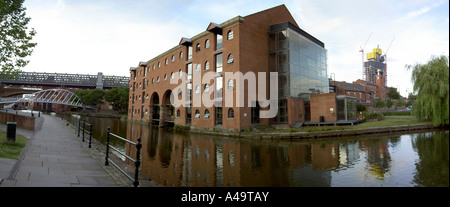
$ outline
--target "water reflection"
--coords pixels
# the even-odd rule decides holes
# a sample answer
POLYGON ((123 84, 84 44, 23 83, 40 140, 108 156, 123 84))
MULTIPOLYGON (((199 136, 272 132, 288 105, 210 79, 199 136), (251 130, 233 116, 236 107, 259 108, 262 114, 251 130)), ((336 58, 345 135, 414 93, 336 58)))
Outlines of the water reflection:
POLYGON ((364 138, 330 139, 324 140, 291 142, 281 141, 257 141, 216 136, 193 134, 175 134, 162 128, 154 128, 144 125, 128 123, 128 131, 127 136, 133 140, 139 137, 143 137, 143 161, 141 171, 158 183, 168 186, 272 186, 411 186, 448 186, 448 132, 438 132, 364 138), (438 145, 440 150, 433 151, 438 145))
MULTIPOLYGON (((311 141, 264 141, 232 138, 197 134, 178 134, 168 130, 143 124, 123 121, 117 119, 93 118, 94 126, 94 137, 104 143, 106 139, 106 128, 110 126, 113 132, 135 142, 139 136, 143 141, 141 171, 157 183, 167 186, 234 186, 238 187, 255 186, 309 186, 313 187, 336 186, 449 186, 449 131, 437 131, 422 133, 379 135, 373 135, 365 137, 356 137, 325 139, 319 139, 311 141)), ((114 144, 131 156, 135 156, 135 149, 120 143, 114 144)))

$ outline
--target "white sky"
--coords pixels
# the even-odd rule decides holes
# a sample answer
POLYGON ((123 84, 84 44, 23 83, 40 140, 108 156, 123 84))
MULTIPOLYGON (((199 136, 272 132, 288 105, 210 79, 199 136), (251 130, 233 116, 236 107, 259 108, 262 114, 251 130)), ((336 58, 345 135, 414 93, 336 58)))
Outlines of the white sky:
POLYGON ((30 63, 23 71, 92 74, 102 73, 108 75, 129 76, 129 68, 138 65, 139 61, 147 61, 177 45, 182 37, 191 37, 205 31, 210 22, 221 23, 239 15, 244 16, 282 4, 285 4, 301 28, 325 43, 325 47, 328 51, 328 74, 334 73, 337 81, 352 82, 362 77, 362 58, 359 50, 370 36, 364 51, 370 52, 379 45, 383 52, 388 52, 388 86, 399 88, 401 95, 407 96, 407 92, 412 92, 411 72, 405 69, 405 64, 426 63, 432 56, 449 55, 449 0, 343 0, 339 1, 325 0, 244 0, 208 1, 170 0, 164 1, 142 0, 26 0, 27 16, 32 18, 29 26, 36 30, 37 34, 33 40, 38 43, 30 59, 30 63), (391 47, 387 50, 392 41, 391 47))

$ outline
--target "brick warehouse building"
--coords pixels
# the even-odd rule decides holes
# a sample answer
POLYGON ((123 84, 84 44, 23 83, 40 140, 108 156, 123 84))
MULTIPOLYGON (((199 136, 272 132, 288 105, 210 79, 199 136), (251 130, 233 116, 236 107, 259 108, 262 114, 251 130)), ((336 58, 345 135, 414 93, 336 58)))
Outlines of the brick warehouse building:
MULTIPOLYGON (((269 125, 280 125, 291 126, 296 123, 308 121, 314 122, 325 121, 337 121, 337 99, 334 93, 330 94, 327 73, 327 52, 322 42, 299 28, 297 23, 284 5, 275 7, 243 17, 239 16, 233 18, 220 24, 210 23, 205 31, 191 38, 181 38, 179 44, 171 49, 148 61, 141 61, 137 67, 130 67, 130 97, 128 119, 157 122, 161 125, 172 123, 179 125, 189 125, 195 128, 209 128, 216 127, 233 130, 239 130, 250 128, 256 124, 269 125), (256 101, 253 107, 247 104, 249 85, 244 84, 245 98, 245 107, 227 107, 222 99, 225 90, 231 90, 236 98, 237 80, 230 80, 223 76, 225 72, 257 73, 266 72, 266 84, 269 82, 269 72, 278 72, 278 112, 276 118, 261 118, 258 113, 268 109, 259 106, 256 101), (205 91, 214 90, 215 106, 207 107, 202 103, 201 107, 175 107, 170 104, 171 96, 182 96, 182 91, 174 91, 178 84, 170 84, 171 79, 183 76, 183 72, 187 77, 186 92, 192 95, 205 93, 205 91), (192 79, 203 76, 208 72, 215 72, 219 76, 209 83, 196 84, 192 79), (213 83, 218 83, 214 89, 213 83)), ((269 85, 266 85, 266 97, 269 97, 269 85)), ((235 97, 233 103, 237 102, 235 97)))

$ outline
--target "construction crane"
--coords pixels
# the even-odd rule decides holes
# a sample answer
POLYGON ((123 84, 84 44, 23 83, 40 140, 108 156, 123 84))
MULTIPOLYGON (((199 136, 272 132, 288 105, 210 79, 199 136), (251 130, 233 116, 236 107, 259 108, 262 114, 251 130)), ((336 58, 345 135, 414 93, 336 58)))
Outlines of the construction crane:
POLYGON ((384 81, 385 81, 384 85, 387 86, 387 54, 391 46, 393 41, 394 41, 395 37, 391 40, 391 41, 388 47, 388 48, 383 56, 384 56, 385 64, 384 81))
POLYGON ((364 59, 364 49, 371 36, 373 32, 371 32, 368 38, 363 47, 360 46, 360 48, 359 52, 363 53, 362 54, 362 80, 366 80, 365 75, 364 59))

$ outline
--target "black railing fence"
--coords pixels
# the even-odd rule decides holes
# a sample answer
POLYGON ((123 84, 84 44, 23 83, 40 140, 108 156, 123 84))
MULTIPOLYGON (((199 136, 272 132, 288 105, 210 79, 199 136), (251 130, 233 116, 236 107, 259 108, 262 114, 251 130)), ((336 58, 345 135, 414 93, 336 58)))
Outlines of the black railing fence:
POLYGON ((139 186, 139 178, 138 180, 139 169, 141 162, 140 157, 140 153, 142 146, 141 142, 141 138, 137 138, 137 142, 136 143, 119 136, 110 132, 110 128, 108 126, 107 132, 106 153, 105 161, 105 165, 109 165, 110 162, 113 166, 114 166, 128 178, 132 181, 135 187, 139 186), (131 176, 110 159, 109 158, 109 149, 111 149, 115 151, 134 163, 135 167, 134 178, 131 176), (136 158, 134 159, 131 157, 125 154, 118 149, 110 145, 110 138, 111 136, 130 144, 135 146, 136 148, 136 158))
POLYGON ((82 136, 82 141, 85 142, 85 132, 88 136, 89 135, 88 147, 91 148, 92 142, 92 134, 93 125, 91 120, 88 124, 86 120, 81 121, 81 117, 79 120, 78 118, 78 137, 82 136), (86 127, 89 127, 88 131, 87 129, 86 131, 86 127), (81 134, 80 136, 80 132, 81 130, 81 134))

